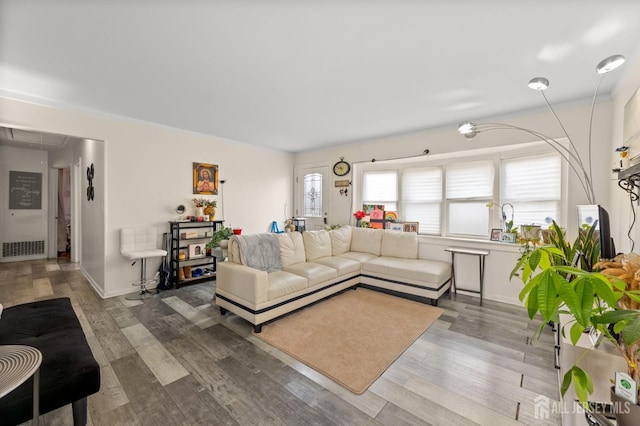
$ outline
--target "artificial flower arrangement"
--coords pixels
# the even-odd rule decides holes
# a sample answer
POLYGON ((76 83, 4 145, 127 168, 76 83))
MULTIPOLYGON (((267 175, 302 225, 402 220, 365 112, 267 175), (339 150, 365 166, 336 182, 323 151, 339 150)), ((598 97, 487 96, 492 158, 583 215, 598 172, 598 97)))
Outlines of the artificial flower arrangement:
POLYGON ((211 200, 203 198, 195 198, 191 200, 194 202, 194 203, 196 207, 209 207, 207 206, 217 207, 217 201, 215 200, 211 200))
POLYGON ((365 212, 361 210, 354 212, 354 218, 355 216, 356 220, 360 220, 364 218, 365 216, 365 212))

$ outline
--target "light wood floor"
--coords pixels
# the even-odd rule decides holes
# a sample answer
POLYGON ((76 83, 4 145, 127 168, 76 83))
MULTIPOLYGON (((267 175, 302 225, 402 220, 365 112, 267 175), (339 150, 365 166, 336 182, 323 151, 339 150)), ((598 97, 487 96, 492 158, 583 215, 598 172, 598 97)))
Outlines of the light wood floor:
MULTIPOLYGON (((558 400, 557 374, 553 367, 553 340, 550 330, 532 344, 527 344, 537 324, 530 323, 523 308, 487 301, 479 308, 477 298, 458 295, 455 300, 441 299, 440 304, 446 311, 363 395, 355 395, 283 353, 252 336, 250 324, 230 313, 223 317, 211 303, 215 282, 194 285, 166 291, 142 303, 126 301, 123 297, 100 299, 74 264, 63 259, 0 264, 0 302, 7 306, 54 297, 70 297, 94 354, 101 367, 102 383, 100 393, 89 397, 89 422, 94 425, 218 425, 461 425, 560 424, 560 417, 553 413, 548 421, 535 418, 534 403, 541 395, 552 400, 558 400)), ((73 424, 69 406, 41 416, 41 425, 73 424)))

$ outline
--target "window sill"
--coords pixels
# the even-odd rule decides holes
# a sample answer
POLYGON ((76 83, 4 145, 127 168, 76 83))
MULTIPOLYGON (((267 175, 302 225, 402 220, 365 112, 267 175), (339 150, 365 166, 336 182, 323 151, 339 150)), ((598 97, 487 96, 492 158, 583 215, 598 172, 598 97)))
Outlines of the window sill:
POLYGON ((519 253, 521 245, 517 243, 510 243, 480 239, 453 237, 430 236, 426 235, 419 235, 419 239, 420 243, 446 246, 453 245, 461 245, 476 248, 483 248, 498 251, 519 253))

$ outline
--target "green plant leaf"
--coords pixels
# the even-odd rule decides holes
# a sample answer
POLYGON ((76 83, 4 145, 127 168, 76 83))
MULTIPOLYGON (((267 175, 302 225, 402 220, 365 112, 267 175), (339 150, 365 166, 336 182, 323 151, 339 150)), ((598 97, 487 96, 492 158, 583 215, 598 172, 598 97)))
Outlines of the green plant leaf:
POLYGON ((614 324, 613 330, 615 334, 620 334, 621 332, 627 324, 627 322, 625 319, 614 324))
POLYGON ((534 277, 528 282, 527 282, 519 294, 519 299, 521 302, 525 300, 533 288, 537 286, 540 279, 540 275, 538 275, 534 277))
POLYGON ((584 404, 588 401, 588 397, 593 391, 593 384, 591 379, 589 375, 583 370, 577 366, 574 365, 569 371, 571 372, 573 386, 576 393, 577 399, 582 403, 580 404, 584 404))
POLYGON ((588 324, 594 308, 594 303, 595 297, 592 282, 588 276, 581 276, 576 279, 574 284, 579 303, 575 310, 572 310, 577 321, 581 324, 586 327, 588 324))
POLYGON ((537 268, 540 261, 541 255, 541 250, 535 250, 533 251, 532 251, 527 262, 532 271, 536 269, 537 268))
POLYGON ((582 313, 583 312, 582 307, 581 301, 579 296, 576 292, 571 284, 565 279, 561 278, 557 282, 558 294, 567 307, 574 315, 578 323, 585 325, 585 317, 582 313))
POLYGON ((630 299, 636 302, 640 303, 640 295, 637 290, 633 290, 635 291, 629 291, 625 293, 630 299))
POLYGON ((563 379, 560 390, 561 390, 561 394, 563 397, 571 384, 572 380, 572 370, 569 370, 564 374, 563 379))
POLYGON ((541 270, 545 270, 550 268, 551 264, 550 257, 548 252, 544 250, 540 250, 541 256, 540 255, 540 260, 538 265, 541 270))
POLYGON ((611 310, 598 315, 594 315, 591 320, 595 324, 608 324, 617 323, 624 320, 632 320, 640 315, 640 311, 634 310, 611 310))
POLYGON ((635 343, 640 340, 640 311, 634 319, 630 320, 625 328, 620 332, 624 340, 625 344, 630 345, 635 343))
POLYGON ((596 294, 602 299, 610 306, 615 306, 618 300, 622 297, 622 293, 614 293, 612 283, 603 275, 595 273, 591 275, 591 280, 596 294))
POLYGON ((531 289, 525 303, 528 311, 529 319, 533 319, 538 311, 538 286, 534 285, 531 289))
POLYGON ((558 299, 554 273, 552 270, 548 269, 539 274, 540 280, 537 286, 538 312, 539 311, 544 321, 548 322, 553 318, 558 306, 558 299))
POLYGON ((570 333, 570 339, 573 345, 577 345, 576 344, 582 335, 586 327, 577 322, 576 322, 571 326, 570 333))
MULTIPOLYGON (((528 260, 528 256, 527 255, 523 255, 518 261, 515 266, 512 270, 509 277, 510 281, 514 276, 518 276, 518 272, 522 267, 528 260)), ((527 281, 523 279, 523 283, 527 281)))

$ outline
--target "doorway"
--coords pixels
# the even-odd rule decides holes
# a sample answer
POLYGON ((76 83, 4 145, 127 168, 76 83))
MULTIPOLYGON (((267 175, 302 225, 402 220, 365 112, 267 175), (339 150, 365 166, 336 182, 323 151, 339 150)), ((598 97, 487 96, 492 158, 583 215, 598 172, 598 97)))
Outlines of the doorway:
POLYGON ((318 167, 296 167, 295 172, 295 183, 296 187, 295 194, 295 216, 300 217, 305 219, 306 230, 321 230, 325 228, 327 223, 328 199, 327 195, 329 170, 328 166, 320 166, 318 167))
POLYGON ((57 257, 71 259, 71 184, 70 167, 58 169, 57 201, 56 220, 57 237, 56 241, 57 247, 57 257))

